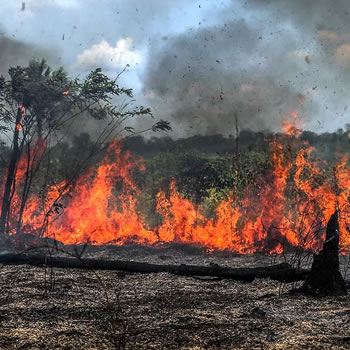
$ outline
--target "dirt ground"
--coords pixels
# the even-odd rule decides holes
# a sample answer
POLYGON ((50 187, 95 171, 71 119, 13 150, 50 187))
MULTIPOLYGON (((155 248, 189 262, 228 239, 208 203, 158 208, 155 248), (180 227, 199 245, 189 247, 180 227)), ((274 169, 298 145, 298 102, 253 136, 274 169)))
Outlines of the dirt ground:
MULTIPOLYGON (((289 292, 297 285, 285 285, 269 280, 257 280, 247 284, 229 280, 200 279, 170 275, 166 273, 145 275, 106 271, 94 271, 74 269, 48 269, 26 266, 3 266, 0 270, 0 349, 176 349, 191 350, 214 349, 350 349, 350 297, 326 298, 312 298, 289 292)), ((89 248, 85 255, 91 257, 129 260, 171 264, 185 263, 206 265, 215 263, 226 266, 258 266, 279 262, 282 258, 265 257, 261 255, 241 256, 225 253, 209 254, 200 249, 189 247, 146 248, 134 246, 130 247, 119 247, 89 248)))

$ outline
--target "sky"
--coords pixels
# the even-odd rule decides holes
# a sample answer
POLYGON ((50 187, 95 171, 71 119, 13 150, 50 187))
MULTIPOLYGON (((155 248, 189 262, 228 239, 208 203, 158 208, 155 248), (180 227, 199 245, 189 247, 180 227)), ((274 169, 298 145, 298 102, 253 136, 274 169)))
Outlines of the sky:
MULTIPOLYGON (((121 86, 134 89, 136 103, 150 107, 156 119, 171 120, 174 137, 198 134, 234 134, 236 117, 241 129, 263 130, 270 129, 278 131, 282 121, 290 116, 293 111, 298 112, 304 128, 318 132, 333 131, 350 122, 349 108, 350 80, 350 2, 345 0, 154 0, 0 0, 0 72, 4 73, 10 65, 25 64, 33 57, 46 57, 53 66, 61 65, 73 76, 84 77, 90 70, 100 67, 111 77, 115 77, 127 66, 119 81, 121 86)), ((146 127, 145 122, 135 122, 138 128, 146 127)), ((95 128, 90 122, 85 128, 95 128)))

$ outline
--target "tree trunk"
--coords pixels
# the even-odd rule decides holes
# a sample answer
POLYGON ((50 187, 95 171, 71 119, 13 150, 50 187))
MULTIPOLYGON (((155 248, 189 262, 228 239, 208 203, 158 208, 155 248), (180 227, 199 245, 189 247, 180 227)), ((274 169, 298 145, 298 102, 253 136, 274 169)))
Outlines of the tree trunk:
POLYGON ((21 152, 19 146, 19 137, 20 125, 21 119, 23 115, 23 111, 21 107, 18 107, 16 119, 16 124, 14 132, 13 141, 13 149, 11 155, 10 162, 8 168, 2 203, 0 222, 0 234, 4 234, 6 229, 7 222, 9 215, 11 204, 11 190, 12 190, 15 178, 16 168, 21 152))
POLYGON ((31 161, 32 163, 30 146, 28 143, 27 148, 27 160, 25 176, 23 187, 21 202, 20 208, 18 213, 18 217, 16 233, 19 234, 21 233, 22 222, 25 206, 28 198, 33 176, 32 177, 31 161))
POLYGON ((346 295, 347 291, 345 282, 339 270, 339 234, 338 211, 336 211, 332 215, 327 225, 326 236, 322 251, 317 255, 315 255, 310 274, 302 287, 302 291, 306 294, 318 296, 333 296, 346 295))
POLYGON ((288 264, 284 263, 278 265, 257 267, 253 268, 235 268, 221 267, 217 265, 209 266, 181 265, 161 265, 129 261, 111 260, 84 259, 60 257, 53 257, 42 255, 32 255, 2 254, 0 257, 0 264, 26 264, 34 266, 45 266, 63 268, 79 268, 101 270, 118 270, 133 273, 159 273, 163 272, 185 276, 201 276, 222 278, 251 282, 256 278, 269 278, 275 280, 286 282, 292 282, 300 280, 305 280, 309 271, 303 270, 297 271, 288 264))

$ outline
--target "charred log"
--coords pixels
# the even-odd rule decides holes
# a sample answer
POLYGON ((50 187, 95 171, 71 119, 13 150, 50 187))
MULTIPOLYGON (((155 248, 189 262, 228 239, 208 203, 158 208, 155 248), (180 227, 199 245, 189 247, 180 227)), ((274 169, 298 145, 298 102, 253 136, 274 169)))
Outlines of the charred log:
POLYGON ((319 254, 314 256, 314 259, 310 273, 301 290, 306 294, 318 296, 332 296, 346 295, 347 291, 345 282, 339 270, 339 234, 338 211, 336 211, 331 217, 327 225, 326 236, 322 251, 319 254))
POLYGON ((61 268, 77 268, 101 270, 117 270, 132 273, 159 273, 164 272, 184 276, 198 276, 215 277, 250 282, 257 278, 271 278, 269 279, 285 282, 292 282, 301 280, 305 280, 308 274, 307 270, 297 271, 286 263, 270 266, 266 266, 251 268, 235 268, 221 267, 217 265, 209 266, 179 265, 163 265, 135 262, 130 261, 110 260, 84 259, 38 255, 20 254, 4 254, 0 256, 0 264, 12 264, 17 265, 26 264, 40 267, 45 266, 61 268))

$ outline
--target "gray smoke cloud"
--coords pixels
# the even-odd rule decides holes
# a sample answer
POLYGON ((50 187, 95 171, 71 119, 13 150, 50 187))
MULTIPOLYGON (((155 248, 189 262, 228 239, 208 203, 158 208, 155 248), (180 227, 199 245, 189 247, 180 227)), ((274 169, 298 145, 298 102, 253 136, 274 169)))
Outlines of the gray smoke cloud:
MULTIPOLYGON (((348 78, 350 67, 350 2, 325 0, 319 1, 283 0, 253 0, 245 3, 244 10, 252 15, 244 20, 231 20, 230 8, 222 12, 219 25, 202 29, 194 29, 160 43, 150 54, 144 80, 144 93, 156 113, 164 118, 169 116, 180 135, 200 133, 234 134, 234 114, 238 115, 240 127, 255 130, 269 129, 278 130, 283 119, 293 110, 297 110, 310 128, 322 127, 324 120, 331 117, 341 123, 347 120, 346 105, 349 88, 348 78)), ((237 1, 233 1, 231 10, 235 9, 237 1)))
MULTIPOLYGON (((76 1, 79 7, 67 6, 68 2, 56 1, 56 7, 48 6, 44 1, 26 2, 25 12, 21 10, 21 2, 18 0, 18 22, 13 21, 5 27, 13 34, 23 32, 31 34, 22 36, 46 49, 16 40, 13 36, 0 35, 0 72, 5 73, 10 65, 25 65, 32 57, 48 57, 50 65, 57 51, 71 76, 84 76, 86 72, 79 70, 75 64, 80 54, 105 39, 113 48, 117 40, 128 37, 133 39, 133 49, 142 55, 142 61, 137 68, 122 76, 120 82, 122 86, 135 88, 137 103, 151 107, 155 117, 172 121, 176 136, 186 136, 199 133, 212 133, 234 134, 236 114, 241 128, 279 130, 281 122, 292 110, 297 110, 305 122, 307 128, 317 131, 333 130, 349 121, 347 102, 348 98, 350 65, 350 2, 346 0, 254 0, 192 1, 151 0, 147 1, 131 0, 127 2, 107 0, 99 5, 94 0, 76 1), (39 36, 46 27, 45 35, 39 36), (53 51, 48 45, 55 45, 53 51), (142 94, 138 93, 142 84, 142 94)), ((140 125, 134 118, 131 124, 139 129, 150 125, 146 122, 140 125)), ((85 128, 93 133, 98 127, 88 121, 85 128)), ((116 76, 114 65, 107 73, 116 76)))
POLYGON ((52 62, 58 61, 54 59, 52 54, 47 50, 36 46, 19 41, 13 38, 8 37, 5 33, 1 32, 1 27, 0 29, 0 74, 6 75, 7 72, 10 67, 19 66, 17 65, 23 66, 27 65, 31 59, 36 59, 45 58, 52 62))

